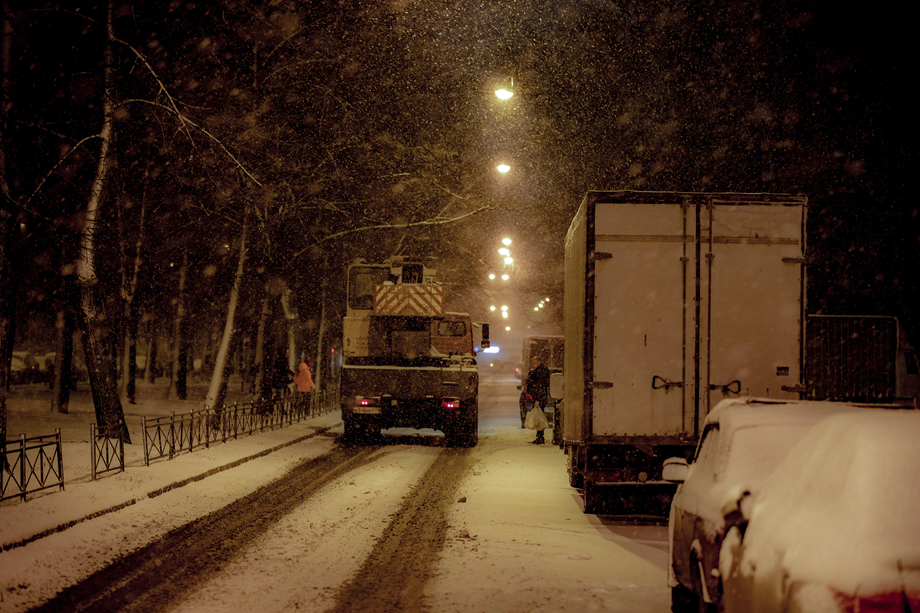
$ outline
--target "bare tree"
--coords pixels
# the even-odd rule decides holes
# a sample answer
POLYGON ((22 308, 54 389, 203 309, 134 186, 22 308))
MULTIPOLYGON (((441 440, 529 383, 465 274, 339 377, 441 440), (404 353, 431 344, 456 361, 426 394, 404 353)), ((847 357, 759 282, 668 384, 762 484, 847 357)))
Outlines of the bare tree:
POLYGON ((246 205, 244 205, 243 222, 240 241, 240 249, 237 268, 229 298, 228 308, 223 333, 218 348, 208 392, 205 401, 206 408, 217 409, 221 407, 226 389, 226 368, 231 344, 235 329, 236 312, 240 297, 240 290, 244 274, 246 257, 247 225, 246 205))
POLYGON ((98 291, 98 283, 94 258, 96 247, 97 225, 109 170, 113 139, 113 122, 115 110, 113 76, 113 1, 109 0, 107 9, 103 69, 103 82, 102 127, 98 135, 101 144, 96 172, 90 188, 90 194, 81 231, 81 248, 76 268, 79 303, 78 317, 96 413, 97 424, 102 428, 112 429, 118 427, 122 441, 130 444, 130 435, 124 420, 124 413, 115 383, 110 355, 105 349, 100 328, 104 315, 98 291))

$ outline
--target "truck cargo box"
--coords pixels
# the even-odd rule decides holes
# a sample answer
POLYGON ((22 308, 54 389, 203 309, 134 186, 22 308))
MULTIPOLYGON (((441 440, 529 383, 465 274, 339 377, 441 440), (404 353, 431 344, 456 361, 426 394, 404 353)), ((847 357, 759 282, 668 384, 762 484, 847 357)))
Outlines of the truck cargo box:
POLYGON ((806 197, 786 195, 618 191, 588 193, 574 217, 565 242, 565 385, 564 436, 572 484, 585 486, 586 510, 591 510, 591 492, 603 484, 653 484, 661 480, 661 464, 668 456, 692 453, 704 416, 723 398, 744 395, 797 399, 793 388, 800 380, 804 303, 804 234, 806 197))

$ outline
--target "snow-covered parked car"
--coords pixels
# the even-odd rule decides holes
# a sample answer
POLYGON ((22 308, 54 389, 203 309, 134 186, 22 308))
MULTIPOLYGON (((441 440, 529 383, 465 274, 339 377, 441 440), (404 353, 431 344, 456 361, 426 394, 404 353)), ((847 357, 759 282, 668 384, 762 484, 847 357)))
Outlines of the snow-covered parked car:
POLYGON ((688 465, 684 458, 671 458, 665 462, 663 476, 666 480, 680 482, 672 502, 669 521, 669 545, 670 559, 668 581, 672 591, 672 608, 673 612, 716 610, 721 590, 718 573, 720 551, 726 526, 723 514, 723 502, 738 500, 742 492, 755 493, 796 442, 821 420, 836 413, 859 410, 856 406, 842 403, 746 398, 722 400, 705 419, 700 439, 692 463, 688 465))
POLYGON ((734 613, 796 612, 801 613, 847 612, 907 613, 920 611, 920 411, 865 411, 828 417, 802 438, 767 480, 750 507, 749 517, 730 529, 724 540, 721 556, 725 612, 734 613))

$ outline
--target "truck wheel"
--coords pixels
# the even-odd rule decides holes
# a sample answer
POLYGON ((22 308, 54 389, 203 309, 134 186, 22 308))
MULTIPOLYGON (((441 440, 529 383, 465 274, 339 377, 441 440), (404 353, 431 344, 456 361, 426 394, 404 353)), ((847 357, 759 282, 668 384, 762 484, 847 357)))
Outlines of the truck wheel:
POLYGON ((365 433, 364 424, 355 419, 350 419, 345 422, 345 445, 356 445, 361 442, 361 440, 365 433))
POLYGON ((472 402, 471 410, 468 413, 467 421, 465 431, 465 446, 470 447, 475 447, 478 443, 478 398, 472 402))
POLYGON ((598 487, 592 482, 586 479, 583 486, 584 513, 589 514, 597 514, 601 512, 603 505, 598 487))
POLYGON ((698 607, 697 598, 693 592, 682 585, 671 588, 671 609, 672 613, 695 613, 698 607))
POLYGON ((567 467, 570 486, 577 489, 581 489, 584 484, 583 475, 577 472, 575 457, 576 452, 575 448, 571 447, 567 451, 566 458, 567 456, 567 467))
POLYGON ((455 423, 445 432, 446 444, 451 447, 475 447, 478 443, 478 404, 475 399, 465 410, 465 414, 463 419, 455 423))
POLYGON ((361 433, 360 425, 353 419, 344 421, 344 442, 348 445, 353 445, 357 444, 361 433))
POLYGON ((562 407, 561 403, 557 403, 554 407, 553 412, 553 428, 552 443, 562 449, 564 445, 563 443, 562 422, 561 413, 562 407))

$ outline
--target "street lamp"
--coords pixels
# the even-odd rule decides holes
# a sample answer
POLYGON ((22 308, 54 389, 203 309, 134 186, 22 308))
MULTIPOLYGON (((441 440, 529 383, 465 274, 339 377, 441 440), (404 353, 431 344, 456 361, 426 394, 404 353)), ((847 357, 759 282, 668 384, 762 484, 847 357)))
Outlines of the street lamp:
POLYGON ((497 166, 497 170, 501 173, 504 174, 510 171, 510 167, 506 164, 502 163, 497 166))
POLYGON ((506 246, 510 246, 511 242, 512 243, 511 239, 506 237, 507 238, 503 238, 501 242, 506 246))
POLYGON ((495 91, 497 97, 502 100, 507 100, 511 98, 514 94, 514 93, 503 88, 495 91))

